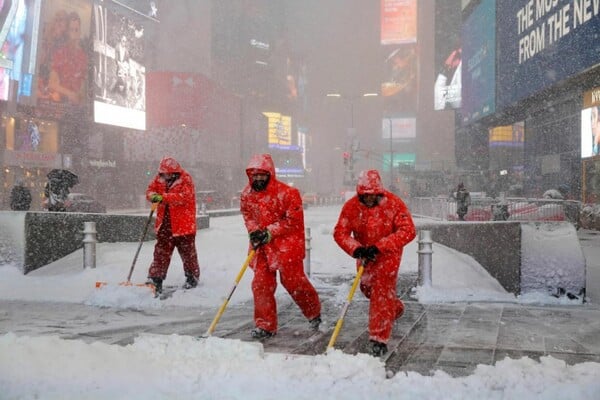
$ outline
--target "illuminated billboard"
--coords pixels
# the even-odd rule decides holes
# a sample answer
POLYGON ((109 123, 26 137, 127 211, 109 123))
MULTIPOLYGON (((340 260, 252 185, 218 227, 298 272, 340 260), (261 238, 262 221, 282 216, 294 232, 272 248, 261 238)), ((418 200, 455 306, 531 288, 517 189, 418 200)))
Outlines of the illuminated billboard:
POLYGON ((393 168, 397 168, 401 166, 410 165, 414 166, 416 162, 416 154, 412 153, 383 153, 382 168, 382 172, 386 173, 390 171, 390 167, 393 163, 393 168))
MULTIPOLYGON (((305 167, 304 158, 304 147, 292 144, 292 121, 291 117, 275 112, 262 112, 267 118, 268 142, 269 151, 274 161, 277 175, 286 178, 299 178, 304 177, 304 171, 305 167)), ((303 144, 305 137, 299 130, 298 135, 298 142, 303 144)))
POLYGON ((499 107, 509 106, 521 100, 591 68, 600 63, 600 3, 596 0, 561 0, 545 1, 513 0, 497 2, 498 24, 497 30, 498 42, 498 51, 502 56, 498 58, 497 72, 499 83, 497 101, 499 107))
POLYGON ((381 0, 380 6, 381 20, 381 44, 386 45, 392 44, 415 43, 417 40, 417 0, 381 0))
POLYGON ((384 99, 384 112, 387 114, 393 114, 402 112, 415 111, 417 102, 417 51, 416 44, 405 44, 407 45, 387 46, 382 46, 385 66, 385 74, 384 79, 381 85, 381 93, 384 99))
POLYGON ((584 158, 600 155, 600 120, 599 116, 600 112, 600 105, 596 105, 582 110, 581 115, 581 157, 584 158))
POLYGON ((512 125, 500 126, 489 129, 489 147, 524 147, 524 122, 520 122, 512 125))
POLYGON ((595 88, 584 93, 583 100, 583 106, 584 108, 581 113, 581 157, 584 158, 596 156, 600 155, 600 88, 595 88))
POLYGON ((408 139, 414 139, 416 136, 416 118, 383 118, 382 121, 382 138, 389 140, 391 135, 391 139, 395 140, 408 139))
POLYGON ((452 1, 448 2, 436 2, 435 15, 435 55, 434 110, 455 109, 460 108, 461 104, 462 75, 462 52, 460 36, 461 18, 461 11, 460 6, 455 2, 452 1))
POLYGON ((93 72, 94 92, 94 122, 142 130, 146 129, 145 67, 143 63, 144 53, 144 30, 142 26, 102 5, 96 4, 94 8, 93 72))
POLYGON ((40 39, 38 57, 38 69, 36 90, 37 108, 36 112, 40 115, 56 118, 60 118, 69 113, 79 113, 86 110, 88 95, 88 70, 89 64, 91 8, 90 3, 84 0, 48 0, 44 5, 43 18, 41 22, 42 32, 40 39))
POLYGON ((36 41, 37 37, 34 33, 38 30, 36 9, 39 9, 40 0, 34 0, 22 1, 4 1, 0 3, 0 42, 2 54, 0 58, 0 100, 15 100, 26 103, 25 99, 32 97, 32 78, 35 73, 36 41))
POLYGON ((290 146, 268 149, 274 161, 277 178, 300 178, 304 177, 303 151, 302 147, 293 145, 294 146, 290 146))
MULTIPOLYGON (((495 112, 496 69, 495 10, 496 4, 495 0, 482 0, 464 22, 461 35, 462 49, 462 100, 461 112, 463 117, 463 122, 472 122, 495 112)), ((503 82, 502 86, 508 86, 503 82)))
POLYGON ((58 151, 59 143, 58 126, 57 122, 35 118, 6 117, 3 122, 3 132, 6 138, 6 147, 4 151, 4 165, 32 167, 55 168, 61 168, 61 155, 58 151))
POLYGON ((283 146, 289 146, 292 144, 291 139, 292 141, 291 117, 274 112, 262 112, 268 118, 268 144, 269 148, 275 148, 283 146))

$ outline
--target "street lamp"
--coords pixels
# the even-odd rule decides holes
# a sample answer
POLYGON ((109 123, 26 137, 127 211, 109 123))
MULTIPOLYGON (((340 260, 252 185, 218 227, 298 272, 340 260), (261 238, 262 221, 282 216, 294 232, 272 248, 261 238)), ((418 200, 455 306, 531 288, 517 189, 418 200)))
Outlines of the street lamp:
POLYGON ((359 99, 363 97, 374 97, 378 96, 378 93, 363 93, 362 95, 356 96, 343 96, 342 94, 338 93, 329 93, 325 95, 327 96, 325 97, 330 97, 337 98, 346 99, 350 102, 351 114, 351 128, 354 128, 354 101, 359 99))
POLYGON ((393 122, 392 118, 388 118, 389 122, 389 135, 390 157, 390 166, 389 164, 390 171, 390 189, 393 193, 394 191, 394 185, 393 176, 394 162, 393 141, 393 122))
POLYGON ((348 176, 344 179, 349 185, 354 179, 354 163, 355 159, 354 154, 358 149, 359 145, 356 139, 356 134, 354 126, 354 102, 362 98, 373 97, 378 96, 378 93, 371 92, 367 92, 362 94, 353 96, 349 96, 343 95, 339 93, 327 93, 325 97, 336 98, 346 100, 350 103, 351 119, 351 125, 348 134, 350 137, 350 149, 349 154, 350 154, 347 166, 346 165, 348 176))
POLYGON ((349 157, 348 164, 346 165, 348 176, 344 179, 348 185, 354 180, 354 154, 358 149, 359 146, 356 140, 356 135, 354 127, 354 102, 362 98, 371 97, 377 97, 379 93, 369 92, 360 95, 350 96, 346 96, 339 93, 327 93, 325 97, 336 98, 341 99, 349 101, 350 105, 351 117, 351 125, 348 134, 351 138, 349 157))

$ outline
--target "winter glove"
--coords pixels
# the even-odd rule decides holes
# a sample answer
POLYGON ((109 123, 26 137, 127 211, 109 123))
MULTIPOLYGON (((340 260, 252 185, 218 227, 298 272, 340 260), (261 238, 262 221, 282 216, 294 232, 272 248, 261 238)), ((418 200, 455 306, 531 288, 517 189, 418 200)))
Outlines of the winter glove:
POLYGON ((250 233, 249 236, 251 242, 254 247, 258 247, 265 244, 269 243, 271 239, 271 235, 269 231, 266 229, 262 230, 257 230, 250 233))
POLYGON ((163 196, 159 194, 156 193, 150 196, 150 201, 153 203, 158 203, 163 201, 163 196))
POLYGON ((371 246, 365 247, 361 246, 356 249, 353 253, 353 257, 359 259, 361 259, 365 261, 375 261, 376 255, 380 252, 378 248, 375 246, 371 246))
POLYGON ((365 259, 367 255, 367 247, 360 246, 353 251, 352 257, 358 259, 365 259))
POLYGON ((375 261, 377 255, 378 253, 379 255, 380 251, 376 246, 372 245, 373 246, 368 246, 366 249, 366 253, 365 257, 367 260, 368 261, 375 261))

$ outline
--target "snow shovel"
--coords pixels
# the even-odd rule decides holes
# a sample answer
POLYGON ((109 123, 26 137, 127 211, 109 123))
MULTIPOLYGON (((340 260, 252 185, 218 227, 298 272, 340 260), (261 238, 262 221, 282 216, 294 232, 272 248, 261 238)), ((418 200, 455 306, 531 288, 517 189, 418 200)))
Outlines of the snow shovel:
POLYGON ((228 296, 222 304, 212 322, 207 331, 203 337, 207 337, 211 335, 215 329, 217 324, 221 317, 236 288, 243 276, 249 264, 253 258, 255 254, 256 250, 252 249, 249 253, 247 257, 238 274, 235 279, 234 284, 231 289, 228 296))
MULTIPOLYGON (((157 202, 151 204, 151 210, 146 222, 142 235, 131 266, 126 281, 118 284, 124 286, 146 286, 150 288, 155 295, 155 286, 150 284, 142 283, 144 284, 133 284, 131 281, 131 277, 138 257, 145 238, 147 234, 154 213, 159 203, 157 202)), ((106 285, 106 282, 96 281, 96 288, 100 288, 106 285)))
POLYGON ((364 264, 361 264, 359 268, 356 276, 352 285, 346 301, 343 307, 339 318, 337 322, 334 330, 330 340, 327 346, 327 350, 333 347, 343 324, 344 318, 347 312, 359 282, 364 271, 364 264))

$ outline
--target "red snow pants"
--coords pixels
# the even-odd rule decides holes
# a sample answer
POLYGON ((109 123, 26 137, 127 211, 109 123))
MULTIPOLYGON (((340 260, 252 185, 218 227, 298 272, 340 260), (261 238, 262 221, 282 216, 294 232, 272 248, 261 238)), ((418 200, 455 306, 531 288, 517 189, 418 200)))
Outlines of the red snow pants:
POLYGON ((161 226, 157 234, 157 241, 155 245, 153 260, 149 270, 148 277, 166 279, 168 269, 174 250, 176 247, 182 260, 184 271, 186 276, 193 276, 198 280, 200 275, 199 266, 195 242, 195 234, 179 236, 173 237, 168 219, 161 226))
MULTIPOLYGON (((272 332, 276 332, 278 327, 277 316, 277 306, 275 296, 277 284, 276 277, 277 271, 269 268, 266 257, 261 253, 257 253, 254 268, 254 276, 252 282, 252 289, 254 300, 254 319, 256 327, 272 332)), ((305 317, 310 320, 320 315, 321 309, 321 304, 317 292, 307 277, 304 272, 302 259, 297 261, 289 263, 279 269, 280 282, 298 306, 305 317)))
POLYGON ((404 311, 404 303, 396 296, 396 287, 399 268, 395 268, 391 270, 386 268, 381 264, 371 264, 366 267, 361 278, 360 287, 362 293, 370 300, 369 309, 369 338, 378 342, 387 343, 390 338, 394 321, 402 315, 404 311))

